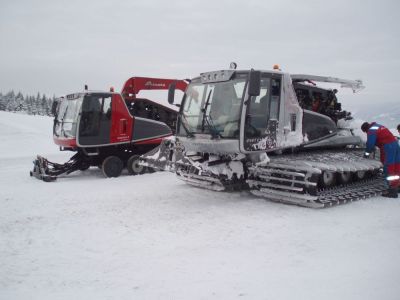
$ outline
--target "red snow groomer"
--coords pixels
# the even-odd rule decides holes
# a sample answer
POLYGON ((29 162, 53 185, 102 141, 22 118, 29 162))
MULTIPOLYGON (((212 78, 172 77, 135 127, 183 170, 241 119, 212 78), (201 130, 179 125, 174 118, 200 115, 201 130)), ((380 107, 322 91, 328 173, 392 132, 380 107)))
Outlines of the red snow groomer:
POLYGON ((99 166, 106 177, 118 177, 125 166, 130 174, 141 174, 146 172, 146 168, 138 164, 138 159, 140 155, 147 152, 160 144, 163 138, 170 136, 175 133, 177 110, 172 106, 167 106, 145 98, 138 98, 138 93, 142 90, 167 90, 172 85, 184 92, 188 83, 183 80, 137 77, 132 77, 125 83, 121 93, 109 92, 88 91, 86 86, 85 91, 67 95, 56 100, 53 106, 54 121, 53 128, 53 137, 55 144, 59 145, 61 151, 71 151, 76 152, 69 161, 63 164, 54 163, 38 155, 30 175, 45 181, 54 181, 59 175, 66 174, 79 170, 83 171, 92 166, 99 166))

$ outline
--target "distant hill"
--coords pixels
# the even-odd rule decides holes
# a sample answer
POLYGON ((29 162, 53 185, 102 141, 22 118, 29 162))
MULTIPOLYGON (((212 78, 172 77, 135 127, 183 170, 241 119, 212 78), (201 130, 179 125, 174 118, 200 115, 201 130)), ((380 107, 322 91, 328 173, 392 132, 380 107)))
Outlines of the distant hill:
POLYGON ((367 121, 374 121, 383 125, 389 128, 396 128, 399 123, 400 125, 400 101, 395 103, 389 103, 367 104, 360 107, 356 107, 351 110, 354 117, 360 119, 367 121))

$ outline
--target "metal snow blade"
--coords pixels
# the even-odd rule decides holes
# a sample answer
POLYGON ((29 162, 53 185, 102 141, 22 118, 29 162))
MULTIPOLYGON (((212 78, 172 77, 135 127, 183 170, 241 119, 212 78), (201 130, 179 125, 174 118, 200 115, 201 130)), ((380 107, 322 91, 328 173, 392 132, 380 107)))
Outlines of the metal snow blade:
POLYGON ((46 182, 55 181, 59 175, 64 174, 68 174, 75 171, 80 170, 86 170, 89 166, 81 158, 80 160, 77 152, 68 162, 63 164, 55 163, 50 161, 43 157, 38 155, 36 159, 33 162, 34 166, 32 171, 30 171, 30 175, 35 177, 46 182))
POLYGON ((140 156, 139 160, 139 164, 143 166, 152 168, 156 170, 163 171, 168 171, 175 172, 175 167, 173 161, 174 157, 175 141, 172 139, 164 139, 159 146, 144 154, 140 156))
POLYGON ((30 176, 33 176, 37 178, 46 182, 54 181, 57 177, 48 174, 48 160, 38 155, 36 159, 33 162, 34 166, 32 171, 30 171, 30 176))

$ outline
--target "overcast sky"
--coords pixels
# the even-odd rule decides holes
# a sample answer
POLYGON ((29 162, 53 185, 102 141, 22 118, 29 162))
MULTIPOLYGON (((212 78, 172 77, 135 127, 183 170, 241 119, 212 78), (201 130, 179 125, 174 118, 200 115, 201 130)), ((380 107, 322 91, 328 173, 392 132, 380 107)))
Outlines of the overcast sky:
POLYGON ((201 72, 228 68, 231 61, 236 61, 240 69, 271 69, 273 64, 279 63, 282 69, 291 73, 302 73, 340 77, 351 79, 363 79, 366 89, 353 97, 345 96, 346 100, 356 103, 378 101, 399 101, 400 37, 400 1, 379 0, 369 1, 336 0, 332 1, 232 0, 137 1, 73 0, 66 1, 50 0, 33 1, 23 0, 0 0, 0 91, 4 93, 11 89, 29 93, 41 92, 59 95, 82 90, 85 83, 92 89, 108 89, 110 85, 120 89, 126 79, 134 75, 159 77, 188 78, 196 76, 201 72))

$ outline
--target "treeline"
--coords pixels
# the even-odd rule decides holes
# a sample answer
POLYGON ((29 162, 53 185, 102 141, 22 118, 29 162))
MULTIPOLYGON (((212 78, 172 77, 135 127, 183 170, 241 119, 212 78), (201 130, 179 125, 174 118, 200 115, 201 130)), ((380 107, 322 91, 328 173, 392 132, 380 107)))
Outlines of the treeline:
POLYGON ((20 92, 16 93, 13 90, 5 94, 0 93, 0 111, 4 111, 25 113, 31 115, 35 115, 52 116, 51 108, 53 103, 55 99, 55 96, 51 97, 51 98, 46 96, 39 93, 35 96, 31 95, 24 95, 20 92))

